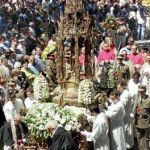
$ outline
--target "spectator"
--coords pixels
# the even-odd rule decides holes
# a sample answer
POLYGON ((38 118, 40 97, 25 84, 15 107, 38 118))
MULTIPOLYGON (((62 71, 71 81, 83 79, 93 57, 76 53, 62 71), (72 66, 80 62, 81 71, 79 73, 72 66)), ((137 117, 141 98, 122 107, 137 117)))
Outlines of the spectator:
POLYGON ((21 99, 17 99, 16 97, 16 93, 10 92, 9 95, 10 100, 6 103, 5 104, 3 107, 3 110, 7 121, 10 122, 17 113, 20 114, 20 110, 23 109, 24 109, 24 105, 21 99))
POLYGON ((28 110, 29 109, 33 106, 32 105, 36 103, 36 101, 33 96, 33 89, 32 88, 28 88, 26 91, 26 94, 27 96, 24 102, 25 104, 25 106, 28 110))
POLYGON ((29 62, 28 66, 35 75, 38 75, 39 73, 39 72, 35 65, 35 58, 32 54, 29 58, 29 62))

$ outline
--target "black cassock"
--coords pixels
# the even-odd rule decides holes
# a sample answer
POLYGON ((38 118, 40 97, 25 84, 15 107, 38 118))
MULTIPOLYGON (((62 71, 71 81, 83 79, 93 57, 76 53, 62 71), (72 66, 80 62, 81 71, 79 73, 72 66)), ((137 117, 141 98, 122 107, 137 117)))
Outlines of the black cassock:
MULTIPOLYGON (((11 129, 11 125, 10 123, 6 123, 5 125, 0 128, 0 141, 3 141, 4 145, 11 146, 15 143, 13 139, 12 131, 11 129)), ((25 123, 24 124, 23 122, 18 125, 20 126, 16 126, 16 130, 17 140, 21 139, 26 138, 28 131, 28 129, 25 123)))
POLYGON ((68 132, 69 131, 67 131, 62 127, 58 127, 55 132, 51 140, 51 143, 49 143, 49 147, 48 150, 78 150, 77 146, 75 142, 71 136, 68 132))

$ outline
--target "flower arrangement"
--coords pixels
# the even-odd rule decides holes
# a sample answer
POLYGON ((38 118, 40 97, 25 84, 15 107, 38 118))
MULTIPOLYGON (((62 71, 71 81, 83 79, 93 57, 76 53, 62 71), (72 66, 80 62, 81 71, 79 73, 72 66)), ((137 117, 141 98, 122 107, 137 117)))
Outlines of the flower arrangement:
POLYGON ((60 108, 59 105, 51 103, 37 103, 28 111, 26 116, 25 116, 24 120, 28 125, 32 136, 37 139, 43 139, 41 140, 47 139, 48 135, 48 134, 47 130, 45 126, 49 120, 53 119, 57 121, 58 121, 59 124, 65 127, 66 130, 70 132, 77 130, 79 128, 79 124, 77 122, 77 115, 82 111, 78 111, 77 113, 77 108, 75 109, 70 106, 64 107, 65 108, 60 108), (70 107, 72 108, 69 108, 70 107))
POLYGON ((110 17, 106 18, 105 23, 104 21, 103 27, 106 29, 112 29, 116 30, 118 28, 118 24, 116 18, 113 16, 108 16, 110 17))
POLYGON ((47 100, 49 97, 49 87, 47 79, 43 76, 42 75, 38 75, 35 79, 33 85, 34 97, 36 100, 43 101, 47 100))
POLYGON ((81 81, 79 85, 78 100, 78 102, 82 104, 82 105, 86 107, 90 104, 92 104, 94 99, 95 93, 94 86, 92 81, 88 79, 84 79, 86 80, 81 81))

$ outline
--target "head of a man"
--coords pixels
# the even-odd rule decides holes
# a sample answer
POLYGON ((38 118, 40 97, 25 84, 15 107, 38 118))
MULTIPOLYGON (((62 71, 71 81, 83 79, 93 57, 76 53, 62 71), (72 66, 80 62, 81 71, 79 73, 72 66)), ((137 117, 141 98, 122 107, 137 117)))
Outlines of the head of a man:
POLYGON ((9 65, 8 64, 8 58, 4 57, 3 59, 2 57, 2 64, 5 66, 9 65))
POLYGON ((12 72, 12 78, 14 81, 18 81, 19 79, 19 77, 20 73, 18 69, 13 69, 12 72))
POLYGON ((91 104, 89 107, 89 109, 91 113, 92 116, 96 116, 100 113, 100 109, 98 105, 99 104, 91 104))
POLYGON ((117 90, 122 93, 125 88, 126 84, 125 79, 124 81, 123 79, 119 81, 117 85, 117 90))
POLYGON ((118 64, 122 64, 123 62, 123 57, 124 56, 121 55, 117 56, 117 60, 118 64))
POLYGON ((33 89, 34 88, 30 87, 28 89, 27 87, 26 93, 27 97, 31 97, 29 98, 33 97, 33 89))
POLYGON ((106 43, 110 46, 113 45, 113 41, 112 37, 106 37, 105 39, 106 43))
POLYGON ((113 102, 118 101, 119 96, 119 92, 116 90, 112 91, 110 94, 110 98, 113 102))
POLYGON ((54 131, 57 127, 58 126, 58 122, 54 120, 50 120, 46 125, 46 129, 47 128, 49 134, 52 135, 54 131))
POLYGON ((36 50, 36 54, 40 56, 42 53, 42 51, 40 47, 36 47, 35 52, 36 50))
POLYGON ((146 93, 146 86, 144 86, 140 85, 139 87, 138 85, 138 92, 140 97, 143 98, 145 97, 146 93))
POLYGON ((121 54, 123 58, 123 60, 128 60, 128 55, 126 50, 123 50, 121 54))
POLYGON ((109 52, 109 44, 105 43, 104 42, 103 47, 104 50, 109 52))
POLYGON ((27 69, 28 67, 28 60, 24 60, 22 63, 24 68, 27 69))
POLYGON ((139 72, 135 72, 133 75, 133 81, 136 83, 138 83, 141 75, 140 74, 139 72))
POLYGON ((12 80, 8 83, 8 87, 9 91, 15 91, 16 87, 16 82, 13 80, 12 80))
POLYGON ((16 93, 11 91, 9 94, 10 101, 13 103, 15 103, 16 99, 16 93))
POLYGON ((18 114, 17 113, 14 117, 14 123, 15 125, 19 125, 21 123, 21 119, 22 120, 20 115, 18 114))
POLYGON ((29 63, 34 64, 35 62, 35 58, 32 54, 29 58, 29 63))
POLYGON ((133 55, 137 54, 137 46, 135 45, 134 44, 131 48, 132 54, 135 54, 133 55))
POLYGON ((132 46, 133 44, 134 46, 134 39, 133 38, 129 38, 128 41, 128 45, 127 45, 130 49, 132 46))

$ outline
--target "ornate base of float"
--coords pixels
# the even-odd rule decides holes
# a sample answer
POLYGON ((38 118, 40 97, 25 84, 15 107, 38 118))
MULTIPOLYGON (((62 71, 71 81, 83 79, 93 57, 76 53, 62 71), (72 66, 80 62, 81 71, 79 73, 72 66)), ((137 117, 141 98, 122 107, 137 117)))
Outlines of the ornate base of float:
POLYGON ((47 140, 43 140, 34 138, 33 137, 29 137, 29 143, 27 144, 19 144, 18 149, 19 150, 47 150, 48 148, 47 144, 47 140))
POLYGON ((71 78, 67 80, 63 81, 60 81, 60 82, 59 86, 54 89, 52 93, 50 93, 50 97, 53 103, 56 103, 62 105, 68 104, 69 105, 76 106, 80 106, 80 104, 78 102, 78 89, 79 85, 78 80, 77 82, 75 76, 71 76, 71 78))
POLYGON ((80 104, 78 102, 78 86, 72 83, 65 83, 65 87, 63 88, 62 89, 59 85, 50 95, 51 98, 53 103, 56 103, 62 105, 62 104, 66 104, 76 106, 80 106, 80 104))

